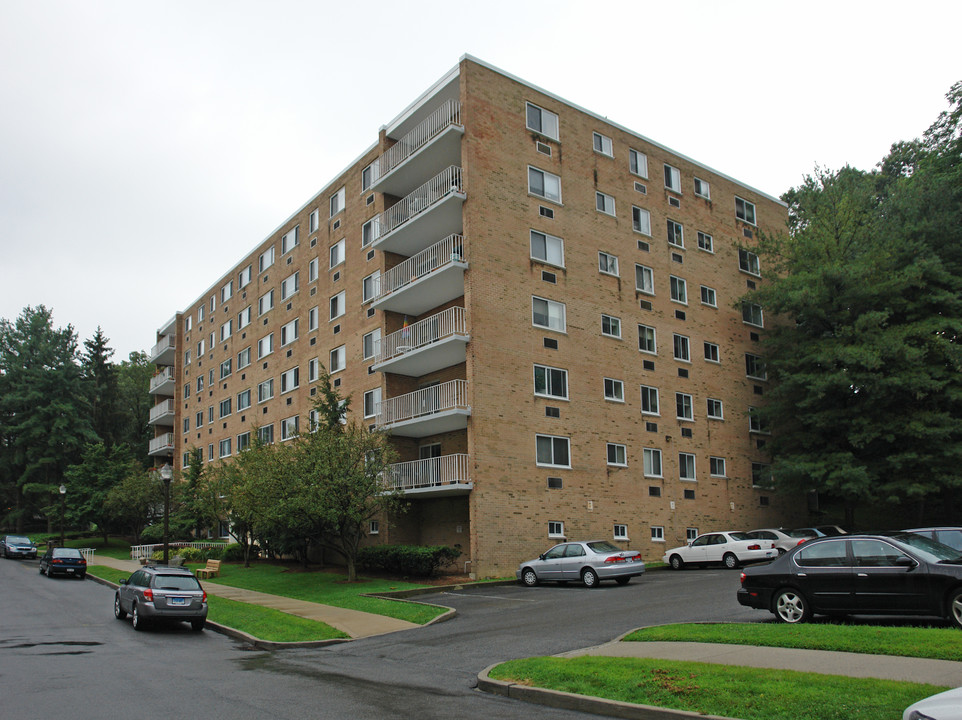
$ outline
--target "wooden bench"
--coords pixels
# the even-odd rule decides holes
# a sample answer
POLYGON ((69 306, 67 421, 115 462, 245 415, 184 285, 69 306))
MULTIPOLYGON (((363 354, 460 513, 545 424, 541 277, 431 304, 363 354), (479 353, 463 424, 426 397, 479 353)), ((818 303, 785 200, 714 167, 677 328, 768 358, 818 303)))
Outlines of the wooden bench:
POLYGON ((222 560, 208 560, 206 566, 207 567, 197 569, 195 573, 197 577, 207 579, 218 576, 222 560))

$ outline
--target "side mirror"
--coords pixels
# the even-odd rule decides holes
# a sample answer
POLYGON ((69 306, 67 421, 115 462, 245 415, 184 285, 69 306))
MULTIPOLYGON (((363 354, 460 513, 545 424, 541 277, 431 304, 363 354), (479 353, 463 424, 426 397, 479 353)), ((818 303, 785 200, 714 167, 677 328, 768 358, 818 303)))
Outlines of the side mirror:
POLYGON ((121 585, 128 585, 130 581, 130 577, 123 579, 120 582, 121 585))
POLYGON ((907 556, 902 555, 896 559, 895 564, 898 567, 902 567, 913 568, 917 566, 917 563, 911 558, 907 556))
POLYGON ((538 559, 544 561, 545 559, 545 554, 540 554, 538 559))

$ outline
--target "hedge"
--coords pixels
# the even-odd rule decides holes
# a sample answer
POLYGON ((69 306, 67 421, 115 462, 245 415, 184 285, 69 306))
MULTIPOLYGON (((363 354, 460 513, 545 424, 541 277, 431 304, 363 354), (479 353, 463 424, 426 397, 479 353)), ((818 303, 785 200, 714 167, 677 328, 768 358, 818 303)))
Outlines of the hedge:
POLYGON ((442 566, 451 563, 461 555, 461 551, 457 548, 446 546, 379 545, 378 545, 360 548, 357 561, 361 569, 380 571, 403 576, 428 577, 434 576, 442 566))

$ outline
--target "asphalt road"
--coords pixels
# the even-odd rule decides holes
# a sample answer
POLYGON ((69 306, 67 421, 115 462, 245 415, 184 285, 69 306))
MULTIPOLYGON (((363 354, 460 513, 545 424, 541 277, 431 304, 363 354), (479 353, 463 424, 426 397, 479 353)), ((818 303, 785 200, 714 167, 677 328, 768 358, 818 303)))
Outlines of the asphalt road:
POLYGON ((36 561, 0 560, 0 716, 7 720, 104 718, 117 715, 154 717, 175 716, 242 719, 368 718, 555 718, 596 717, 538 707, 480 693, 475 689, 477 673, 490 664, 513 658, 551 654, 601 644, 635 627, 670 622, 702 620, 744 620, 767 622, 771 615, 737 605, 738 571, 698 570, 651 572, 623 587, 608 583, 590 591, 579 586, 500 587, 472 588, 421 598, 459 610, 455 619, 428 627, 316 649, 258 651, 211 631, 193 633, 187 624, 160 627, 140 633, 112 617, 112 590, 91 580, 51 579, 39 574, 36 561))

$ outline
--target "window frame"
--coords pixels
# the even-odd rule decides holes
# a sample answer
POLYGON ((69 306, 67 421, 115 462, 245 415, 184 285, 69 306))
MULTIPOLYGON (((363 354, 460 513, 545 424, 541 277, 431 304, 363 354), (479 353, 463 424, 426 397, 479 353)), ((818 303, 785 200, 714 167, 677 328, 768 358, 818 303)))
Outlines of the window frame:
POLYGON ((670 218, 666 220, 666 234, 668 245, 680 249, 685 249, 684 238, 684 225, 681 223, 670 218))
POLYGON ((660 417, 660 404, 659 389, 654 386, 640 385, 641 412, 643 416, 660 417), (654 404, 654 409, 652 410, 652 404, 654 404))
POLYGON ((682 452, 678 452, 678 465, 679 481, 684 482, 697 482, 696 465, 696 457, 694 453, 682 452), (683 474, 690 469, 690 475, 683 474))
POLYGON ((635 262, 635 290, 640 293, 652 296, 655 296, 654 283, 654 272, 652 268, 635 262), (644 287, 646 279, 650 287, 644 287), (639 279, 642 279, 642 286, 639 286, 639 279))
POLYGON ((682 194, 680 169, 666 163, 664 163, 664 174, 665 188, 678 194, 682 194))
POLYGON ((700 303, 708 307, 717 308, 717 293, 713 287, 702 285, 700 287, 700 303), (710 302, 706 299, 706 295, 710 296, 710 302))
POLYGON ((676 420, 694 422, 694 415, 693 396, 688 393, 684 393, 675 391, 676 401, 676 420), (687 410, 687 415, 685 414, 687 410))
POLYGON ((710 183, 695 176, 693 179, 693 189, 695 196, 700 197, 707 200, 711 200, 710 189, 710 183), (699 187, 700 185, 704 186, 700 191, 699 187))
POLYGON ((651 237, 651 213, 647 209, 633 205, 632 208, 632 225, 633 231, 648 237, 651 237), (644 216, 646 223, 646 228, 642 230, 640 220, 644 216))
POLYGON ((596 211, 612 217, 616 217, 616 202, 613 196, 600 191, 596 191, 596 211))
POLYGON ((571 452, 570 437, 537 433, 536 436, 536 466, 543 467, 571 469, 571 452), (539 440, 550 440, 551 453, 550 462, 541 461, 539 445, 539 440), (563 444, 566 449, 567 461, 564 465, 555 461, 556 457, 556 442, 563 444))
POLYGON ((560 176, 554 174, 531 165, 528 165, 528 194, 556 204, 561 205, 563 196, 560 176), (532 180, 533 174, 541 173, 541 185, 543 192, 539 194, 532 186, 532 180), (549 177, 557 182, 557 198, 548 194, 548 184, 546 181, 549 177))
POLYGON ((627 449, 626 445, 618 443, 606 442, 606 465, 614 467, 628 467, 627 456, 627 449), (612 450, 615 450, 615 460, 612 459, 612 450))
POLYGON ((529 237, 530 243, 530 258, 539 262, 556 267, 565 268, 564 247, 564 239, 551 235, 542 231, 531 229, 529 237), (544 247, 544 257, 539 257, 535 251, 536 236, 539 236, 538 241, 542 243, 544 247), (554 248, 557 254, 560 254, 560 262, 553 261, 550 257, 555 253, 549 252, 549 247, 554 248))
POLYGON ((620 277, 619 272, 619 261, 618 256, 612 254, 605 251, 598 251, 598 269, 599 273, 615 277, 620 277), (612 265, 614 268, 612 271, 612 265))
POLYGON ((592 133, 592 145, 594 152, 609 157, 614 157, 613 148, 613 142, 611 138, 596 131, 592 133))
POLYGON ((622 339, 621 328, 621 320, 619 317, 608 315, 602 312, 601 317, 602 325, 601 330, 602 336, 618 339, 622 339), (607 321, 608 329, 606 332, 606 322, 607 321), (613 328, 616 328, 617 332, 613 332, 613 328))
POLYGON ((559 115, 529 101, 526 101, 525 116, 525 128, 555 141, 560 141, 560 120, 559 115), (545 129, 545 116, 554 121, 554 134, 545 129), (536 111, 538 119, 539 128, 531 125, 532 110, 536 111))
POLYGON ((650 478, 663 478, 664 468, 662 453, 661 449, 655 448, 643 448, 643 477, 650 478), (657 459, 657 469, 655 466, 657 459))
POLYGON ((753 226, 756 226, 756 207, 754 203, 736 195, 735 198, 735 215, 736 219, 753 226), (749 220, 749 215, 751 216, 749 220))
POLYGON ((706 398, 706 418, 713 420, 724 420, 724 414, 723 401, 716 398, 706 398))
POLYGON ((647 180, 648 178, 648 161, 647 154, 633 148, 629 148, 629 173, 647 180), (642 163, 638 163, 639 158, 643 159, 642 163), (643 164, 643 171, 641 167, 643 164), (634 169, 632 166, 634 163, 634 169))
POLYGON ((604 377, 603 381, 604 391, 604 397, 606 401, 625 403, 624 383, 622 380, 606 377, 604 377))
POLYGON ((638 323, 638 346, 639 352, 652 355, 657 355, 657 328, 650 326, 638 323), (642 335, 643 331, 645 335, 645 347, 642 347, 642 335), (650 350, 648 347, 650 344, 650 350))
POLYGON ((566 333, 566 304, 562 302, 552 300, 538 296, 532 296, 532 326, 535 327, 555 332, 566 333), (545 316, 549 325, 542 325, 535 322, 536 313, 535 312, 535 301, 546 303, 546 311, 545 316), (552 314, 551 316, 551 307, 560 308, 561 312, 561 321, 562 327, 559 329, 550 325, 552 314))
POLYGON ((568 373, 567 369, 554 367, 535 363, 533 367, 533 387, 535 396, 552 399, 569 400, 568 389, 568 373), (564 386, 563 390, 564 394, 555 394, 551 392, 554 388, 553 376, 559 373, 564 386), (539 393, 539 370, 541 370, 543 375, 543 385, 545 389, 539 393))
POLYGON ((673 275, 669 275, 670 301, 687 306, 688 305, 687 294, 687 281, 683 278, 673 275))

